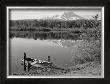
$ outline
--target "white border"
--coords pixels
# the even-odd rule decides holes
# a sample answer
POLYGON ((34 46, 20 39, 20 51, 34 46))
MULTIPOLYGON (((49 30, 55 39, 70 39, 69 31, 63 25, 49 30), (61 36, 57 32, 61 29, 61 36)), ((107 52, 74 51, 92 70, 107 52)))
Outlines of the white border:
POLYGON ((36 6, 38 7, 32 6, 20 6, 22 7, 14 6, 7 6, 7 9, 92 9, 90 8, 95 9, 101 9, 103 7, 101 6, 36 6))
POLYGON ((6 16, 7 20, 6 19, 7 23, 7 38, 6 36, 7 40, 7 46, 6 50, 7 49, 6 54, 7 56, 6 55, 7 61, 6 65, 7 64, 6 72, 7 70, 6 74, 7 78, 9 75, 8 71, 9 73, 9 8, 7 6, 7 18, 6 16))
POLYGON ((90 7, 86 7, 82 6, 78 7, 80 6, 76 6, 72 7, 74 6, 65 7, 61 6, 53 7, 49 6, 51 7, 47 6, 49 7, 42 7, 36 6, 38 7, 34 7, 30 6, 32 7, 27 6, 29 7, 26 7, 22 6, 24 7, 20 6, 22 7, 14 6, 8 6, 6 7, 7 13, 7 19, 6 17, 7 25, 7 38, 6 36, 7 40, 7 48, 6 53, 7 51, 6 57, 7 55, 6 59, 7 57, 7 64, 6 62, 7 66, 6 74, 7 78, 104 78, 104 7, 99 6, 91 7, 93 6, 90 7), (102 11, 102 54, 100 55, 102 55, 101 59, 103 60, 101 60, 102 66, 101 64, 102 70, 102 76, 73 76, 75 77, 68 76, 64 76, 66 77, 62 76, 58 77, 60 76, 10 76, 9 73, 9 10, 12 9, 60 9, 58 8, 62 9, 66 9, 64 10, 69 9, 91 9, 89 8, 96 9, 101 9, 102 11))
POLYGON ((102 55, 101 53, 102 57, 101 59, 103 60, 101 60, 102 66, 101 65, 102 69, 102 73, 103 75, 102 75, 104 79, 104 8, 103 6, 102 9, 102 44, 101 42, 102 46, 102 55))

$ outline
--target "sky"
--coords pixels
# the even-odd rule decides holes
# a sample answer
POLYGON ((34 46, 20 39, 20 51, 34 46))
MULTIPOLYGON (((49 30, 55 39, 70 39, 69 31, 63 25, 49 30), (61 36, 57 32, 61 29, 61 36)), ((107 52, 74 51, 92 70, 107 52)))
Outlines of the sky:
POLYGON ((18 9, 17 10, 15 9, 13 10, 12 8, 9 14, 10 14, 10 20, 16 20, 31 19, 38 19, 46 17, 49 17, 57 15, 61 15, 65 12, 70 11, 72 11, 76 14, 80 16, 88 19, 92 18, 93 15, 94 17, 97 13, 101 19, 101 10, 82 10, 84 9, 80 10, 36 10, 38 9, 34 10, 36 9, 32 10, 30 10, 26 9, 28 10, 18 9))

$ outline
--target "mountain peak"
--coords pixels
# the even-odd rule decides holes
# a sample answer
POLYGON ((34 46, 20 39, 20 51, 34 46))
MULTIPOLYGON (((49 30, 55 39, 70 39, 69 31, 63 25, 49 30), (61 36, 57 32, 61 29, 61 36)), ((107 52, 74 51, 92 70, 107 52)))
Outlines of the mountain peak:
POLYGON ((65 12, 61 15, 58 14, 50 17, 45 17, 42 19, 53 19, 66 20, 73 20, 80 19, 84 19, 84 18, 78 15, 71 11, 66 11, 68 12, 65 12))
POLYGON ((67 12, 64 12, 62 16, 61 17, 62 19, 67 20, 73 20, 80 19, 84 19, 84 18, 78 15, 71 11, 67 12))

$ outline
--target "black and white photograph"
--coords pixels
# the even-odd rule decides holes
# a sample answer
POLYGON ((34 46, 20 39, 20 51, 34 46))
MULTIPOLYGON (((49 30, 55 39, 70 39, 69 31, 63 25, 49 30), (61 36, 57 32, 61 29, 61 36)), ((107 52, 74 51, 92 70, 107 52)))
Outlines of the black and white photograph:
POLYGON ((16 7, 18 6, 7 6, 7 78, 104 78, 104 7, 98 6, 94 7, 84 6, 86 7, 80 6, 65 6, 67 7, 59 6, 54 7, 49 6, 39 7, 40 6, 33 7, 29 6, 29 7, 22 6, 16 7))

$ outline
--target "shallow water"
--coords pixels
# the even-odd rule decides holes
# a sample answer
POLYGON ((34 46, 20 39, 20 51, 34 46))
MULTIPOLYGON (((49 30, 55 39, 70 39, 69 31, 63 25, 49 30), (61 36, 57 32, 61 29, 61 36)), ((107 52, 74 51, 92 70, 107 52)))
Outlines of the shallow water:
POLYGON ((70 40, 65 41, 61 40, 38 40, 40 39, 36 40, 32 39, 16 38, 12 38, 14 39, 10 39, 10 56, 9 54, 10 62, 10 68, 9 70, 10 74, 15 73, 23 72, 23 68, 21 64, 20 65, 21 61, 21 58, 22 60, 24 56, 24 52, 26 52, 28 58, 29 57, 34 58, 42 60, 47 60, 47 56, 51 56, 51 61, 59 67, 66 68, 64 67, 70 64, 71 57, 72 59, 71 46, 71 42, 74 42, 70 40))
POLYGON ((24 72, 23 70, 23 66, 20 64, 22 59, 23 59, 24 55, 24 51, 26 53, 27 57, 35 58, 36 59, 43 60, 47 61, 47 57, 50 56, 51 58, 51 62, 52 62, 60 68, 66 68, 70 66, 71 66, 71 65, 75 60, 73 59, 78 58, 82 58, 82 59, 87 57, 92 58, 96 59, 95 58, 95 56, 100 55, 101 51, 100 46, 101 45, 99 40, 92 41, 76 40, 48 40, 50 39, 46 40, 41 40, 37 39, 37 40, 32 39, 16 38, 12 38, 14 39, 10 39, 10 50, 9 48, 10 52, 9 59, 10 65, 9 72, 10 74, 15 73, 19 73, 20 71, 20 73, 24 72))

